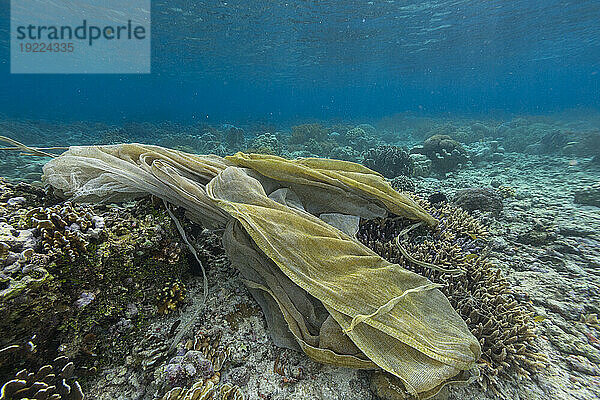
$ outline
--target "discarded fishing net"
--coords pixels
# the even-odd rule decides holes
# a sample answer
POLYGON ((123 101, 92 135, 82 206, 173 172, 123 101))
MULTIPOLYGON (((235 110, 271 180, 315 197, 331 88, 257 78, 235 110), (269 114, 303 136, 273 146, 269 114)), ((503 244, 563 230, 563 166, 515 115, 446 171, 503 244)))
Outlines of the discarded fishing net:
POLYGON ((387 216, 391 213, 433 226, 438 222, 412 199, 393 190, 380 175, 360 165, 336 160, 314 159, 286 160, 279 157, 239 153, 224 159, 214 156, 198 156, 147 145, 125 144, 110 146, 74 147, 44 166, 44 179, 67 196, 83 201, 112 201, 136 197, 150 193, 185 209, 189 218, 212 228, 225 228, 224 244, 229 256, 263 310, 275 343, 281 346, 299 348, 319 362, 354 368, 381 368, 399 378, 409 393, 420 398, 429 398, 450 382, 465 379, 481 354, 480 344, 434 282, 387 261, 353 238, 361 220, 387 216))
POLYGON ((545 367, 545 357, 537 352, 534 342, 535 337, 532 310, 525 298, 514 291, 504 276, 487 258, 484 251, 484 242, 488 235, 487 230, 472 217, 460 208, 444 203, 433 205, 427 201, 415 198, 426 210, 438 219, 439 223, 433 230, 404 218, 392 217, 362 222, 357 238, 388 261, 398 263, 408 270, 421 274, 433 282, 442 284, 441 290, 448 298, 451 304, 463 318, 481 345, 482 355, 479 361, 480 371, 480 382, 484 388, 496 389, 499 375, 515 374, 527 377, 545 367), (430 263, 443 268, 459 266, 466 274, 454 275, 422 265, 430 263))

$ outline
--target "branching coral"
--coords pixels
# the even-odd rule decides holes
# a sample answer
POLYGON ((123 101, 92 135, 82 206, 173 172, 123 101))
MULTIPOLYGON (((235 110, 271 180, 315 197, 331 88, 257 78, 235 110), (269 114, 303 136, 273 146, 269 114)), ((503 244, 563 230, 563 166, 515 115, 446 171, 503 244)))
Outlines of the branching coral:
POLYGON ((442 285, 441 290, 466 322, 472 332, 479 341, 482 348, 482 355, 479 362, 482 369, 482 385, 487 385, 496 381, 496 377, 502 373, 515 373, 527 376, 543 367, 543 357, 535 352, 532 341, 535 337, 532 315, 528 305, 512 289, 499 270, 488 261, 482 253, 483 240, 488 234, 483 226, 461 209, 444 203, 437 208, 420 199, 420 203, 441 222, 433 229, 415 225, 405 219, 396 217, 363 222, 357 237, 384 258, 422 275, 434 282, 442 285), (454 274, 429 268, 427 264, 447 269, 458 267, 462 273, 454 274))

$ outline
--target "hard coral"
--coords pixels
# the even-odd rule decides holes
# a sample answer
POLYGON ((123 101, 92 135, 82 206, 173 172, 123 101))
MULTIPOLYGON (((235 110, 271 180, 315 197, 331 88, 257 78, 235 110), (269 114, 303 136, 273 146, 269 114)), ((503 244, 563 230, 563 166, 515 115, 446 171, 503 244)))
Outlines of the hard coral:
POLYGON ((479 187, 475 188, 471 188, 459 190, 456 195, 453 203, 463 209, 471 212, 477 210, 484 212, 488 212, 496 216, 500 214, 503 208, 503 196, 499 191, 491 187, 479 187))
POLYGON ((305 124, 294 126, 290 129, 292 130, 291 135, 289 139, 289 144, 305 144, 309 139, 313 139, 318 142, 324 141, 328 137, 329 130, 325 128, 319 123, 314 123, 310 124, 305 124))
POLYGON ((220 372, 229 355, 229 348, 223 348, 220 344, 220 335, 216 335, 212 337, 198 333, 194 338, 187 341, 185 345, 186 350, 200 351, 203 355, 209 359, 215 372, 220 372))
POLYGON ((281 155, 282 151, 282 146, 278 139, 276 135, 272 133, 265 133, 260 135, 259 135, 253 139, 247 151, 251 153, 256 153, 277 155, 281 155))
POLYGON ((4 400, 29 399, 74 400, 83 400, 84 396, 81 387, 73 375, 75 368, 74 364, 67 359, 67 357, 61 356, 54 360, 51 365, 44 365, 35 373, 23 369, 16 374, 15 379, 9 381, 2 386, 0 398, 4 400))
POLYGON ((414 173, 414 164, 407 151, 401 147, 385 145, 387 146, 379 146, 368 150, 363 153, 364 165, 382 174, 388 178, 394 178, 401 175, 410 176, 414 173))
POLYGON ((390 181, 391 186, 396 190, 400 192, 415 192, 416 188, 414 182, 409 177, 401 175, 394 178, 390 181))
POLYGON ((532 315, 527 304, 511 288, 509 283, 499 270, 488 261, 482 253, 483 240, 487 235, 485 228, 460 208, 443 203, 437 208, 422 199, 419 203, 441 222, 434 230, 415 225, 406 219, 396 217, 362 222, 357 238, 386 259, 424 276, 432 281, 443 285, 440 289, 448 298, 452 305, 464 319, 472 332, 478 339, 482 348, 481 367, 483 385, 494 384, 499 374, 515 372, 520 375, 528 375, 543 367, 543 357, 534 351, 532 342, 535 337, 532 315), (457 274, 448 272, 457 268, 463 273, 457 274))
POLYGON ((231 397, 237 393, 241 396, 239 388, 228 385, 218 386, 220 379, 220 373, 229 355, 229 349, 220 346, 220 334, 210 336, 199 333, 192 339, 188 340, 180 351, 178 356, 173 357, 167 364, 162 366, 155 372, 155 376, 171 385, 175 384, 179 385, 165 394, 161 399, 194 399, 198 398, 207 399, 236 399, 244 397, 231 397), (199 378, 201 380, 196 382, 188 389, 182 388, 190 384, 199 378), (230 397, 221 397, 226 395, 230 397))
POLYGON ((467 152, 466 151, 461 144, 447 135, 434 135, 424 142, 422 149, 417 149, 416 151, 427 156, 432 162, 433 168, 437 171, 441 173, 449 172, 458 168, 468 160, 467 152))
POLYGON ((179 281, 176 280, 167 282, 160 292, 159 294, 158 307, 158 314, 167 314, 173 311, 182 303, 185 298, 185 286, 179 281))
POLYGON ((365 131, 360 125, 347 131, 344 136, 340 140, 342 145, 346 145, 351 147, 357 151, 362 152, 370 148, 375 147, 383 142, 373 135, 371 130, 365 131))
POLYGON ((90 209, 83 206, 75 206, 68 202, 51 207, 38 207, 30 210, 25 216, 27 224, 32 228, 36 229, 41 239, 42 247, 44 252, 51 255, 66 256, 72 261, 85 252, 90 237, 97 237, 99 232, 103 227, 103 222, 92 214, 90 209))
POLYGON ((220 376, 217 372, 212 378, 196 382, 188 389, 177 387, 171 390, 162 397, 156 400, 243 400, 244 397, 239 387, 226 383, 219 386, 220 376))
POLYGON ((347 161, 358 162, 359 156, 360 158, 360 153, 354 149, 350 146, 337 146, 332 149, 329 154, 329 158, 342 160, 347 161))

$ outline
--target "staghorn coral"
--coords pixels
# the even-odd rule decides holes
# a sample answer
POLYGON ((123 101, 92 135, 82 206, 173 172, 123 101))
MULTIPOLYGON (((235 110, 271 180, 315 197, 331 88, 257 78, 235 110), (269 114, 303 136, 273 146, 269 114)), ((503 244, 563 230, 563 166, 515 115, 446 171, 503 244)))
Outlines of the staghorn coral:
POLYGON ((82 206, 75 206, 68 202, 51 207, 41 207, 33 208, 25 214, 26 224, 31 228, 35 228, 39 234, 41 241, 43 251, 47 254, 55 256, 67 256, 72 262, 87 250, 88 243, 88 239, 94 237, 98 237, 99 232, 104 226, 103 221, 94 215, 89 208, 82 206))
POLYGON ((173 311, 182 303, 185 298, 186 289, 184 284, 178 280, 174 280, 166 283, 160 291, 158 298, 158 308, 157 312, 160 314, 167 314, 173 311))
POLYGON ((401 147, 385 145, 387 146, 379 146, 368 150, 363 153, 363 164, 369 168, 378 172, 379 172, 388 178, 394 178, 401 175, 410 176, 414 173, 414 164, 407 151, 401 147))
POLYGON ((499 270, 488 261, 482 253, 484 241, 488 233, 481 224, 460 208, 443 203, 436 208, 423 199, 418 202, 441 222, 435 229, 424 228, 400 217, 363 221, 357 235, 358 239, 383 257, 442 285, 440 289, 463 318, 482 346, 482 355, 479 363, 482 371, 480 383, 485 387, 494 385, 499 374, 515 374, 527 376, 543 367, 544 358, 533 349, 533 341, 535 337, 533 320, 529 305, 523 301, 523 297, 514 292, 499 270), (463 273, 455 274, 448 272, 453 268, 458 268, 463 273), (430 268, 432 264, 440 270, 430 268))
POLYGON ((75 368, 74 364, 68 360, 66 356, 60 356, 55 359, 51 365, 43 365, 36 373, 23 369, 16 374, 15 379, 10 380, 2 386, 0 398, 4 400, 28 399, 75 400, 84 400, 84 395, 80 385, 73 375, 75 368))

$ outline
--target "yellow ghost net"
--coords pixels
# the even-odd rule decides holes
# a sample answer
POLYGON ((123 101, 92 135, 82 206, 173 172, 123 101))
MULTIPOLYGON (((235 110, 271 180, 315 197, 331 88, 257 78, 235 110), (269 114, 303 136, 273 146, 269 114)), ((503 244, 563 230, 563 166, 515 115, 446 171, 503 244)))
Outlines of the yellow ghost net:
POLYGON ((189 218, 208 227, 225 229, 223 240, 227 253, 265 314, 271 335, 277 345, 300 349, 316 361, 353 368, 381 368, 401 379, 409 393, 420 398, 429 398, 447 383, 464 378, 465 372, 472 369, 481 352, 479 343, 436 285, 425 278, 388 262, 353 238, 360 218, 369 219, 391 213, 432 225, 437 222, 411 199, 393 190, 379 174, 354 163, 316 158, 289 160, 273 156, 241 153, 226 158, 194 155, 150 145, 124 144, 109 146, 73 147, 44 166, 44 179, 66 196, 82 201, 114 201, 151 194, 184 208, 189 218))

